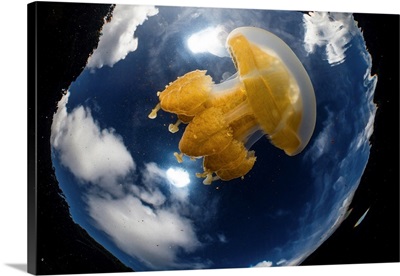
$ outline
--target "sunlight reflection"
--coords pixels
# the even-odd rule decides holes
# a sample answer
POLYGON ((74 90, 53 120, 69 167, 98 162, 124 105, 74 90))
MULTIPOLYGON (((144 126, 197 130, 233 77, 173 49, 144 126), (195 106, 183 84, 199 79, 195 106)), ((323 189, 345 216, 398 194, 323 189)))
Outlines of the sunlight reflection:
POLYGON ((215 27, 210 27, 193 34, 188 38, 187 43, 188 48, 194 53, 203 53, 207 52, 219 57, 228 57, 229 55, 225 47, 225 41, 228 34, 223 27, 219 25, 215 27))
POLYGON ((190 182, 190 180, 188 172, 180 168, 174 168, 170 167, 166 172, 167 178, 169 182, 173 185, 178 188, 182 188, 187 186, 190 182))

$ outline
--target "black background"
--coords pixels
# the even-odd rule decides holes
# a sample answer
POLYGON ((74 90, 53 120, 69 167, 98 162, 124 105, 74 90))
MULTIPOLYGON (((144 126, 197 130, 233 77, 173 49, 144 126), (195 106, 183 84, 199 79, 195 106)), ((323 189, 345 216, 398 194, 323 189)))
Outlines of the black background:
POLYGON ((28 272, 35 274, 64 274, 132 271, 88 235, 86 231, 73 221, 69 212, 69 208, 56 179, 51 157, 50 134, 52 119, 64 90, 78 77, 85 66, 89 55, 97 45, 103 19, 110 12, 110 5, 102 5, 36 2, 28 5, 28 181, 28 272), (35 125, 35 116, 38 120, 35 125))

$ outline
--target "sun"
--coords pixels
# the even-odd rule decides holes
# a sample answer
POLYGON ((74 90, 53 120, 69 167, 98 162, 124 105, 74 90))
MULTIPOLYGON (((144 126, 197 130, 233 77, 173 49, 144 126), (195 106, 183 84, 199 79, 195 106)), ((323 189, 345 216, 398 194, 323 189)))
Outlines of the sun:
POLYGON ((166 171, 166 175, 169 182, 173 185, 178 188, 182 188, 187 186, 190 182, 190 178, 188 172, 180 168, 175 168, 171 167, 166 171))
POLYGON ((222 26, 217 26, 215 27, 210 27, 193 34, 188 38, 187 43, 187 47, 194 53, 209 53, 219 57, 225 57, 229 56, 229 55, 225 47, 225 41, 227 34, 225 30, 222 26))

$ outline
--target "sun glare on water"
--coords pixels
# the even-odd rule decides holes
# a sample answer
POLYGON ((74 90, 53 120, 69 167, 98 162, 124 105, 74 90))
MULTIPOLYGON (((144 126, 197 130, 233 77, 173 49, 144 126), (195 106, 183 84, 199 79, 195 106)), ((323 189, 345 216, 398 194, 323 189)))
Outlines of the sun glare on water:
POLYGON ((187 43, 188 48, 194 53, 205 53, 207 52, 216 56, 225 57, 230 56, 226 50, 225 45, 225 41, 227 34, 222 26, 217 26, 215 27, 210 27, 193 34, 188 38, 187 43))
POLYGON ((190 182, 190 180, 188 172, 182 169, 178 168, 169 168, 166 172, 167 178, 169 182, 173 185, 178 188, 182 188, 187 186, 190 182))

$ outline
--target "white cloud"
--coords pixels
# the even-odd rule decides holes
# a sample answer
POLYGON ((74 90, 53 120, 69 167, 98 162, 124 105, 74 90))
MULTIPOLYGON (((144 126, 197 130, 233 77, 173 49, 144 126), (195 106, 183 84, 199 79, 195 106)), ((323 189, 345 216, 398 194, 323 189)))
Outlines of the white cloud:
POLYGON ((178 252, 191 252, 202 246, 196 235, 193 223, 188 217, 191 212, 192 207, 186 200, 189 193, 188 189, 169 186, 165 170, 153 163, 147 163, 137 173, 135 162, 119 136, 111 129, 101 129, 92 116, 89 109, 80 106, 68 113, 67 107, 69 92, 58 103, 58 110, 54 116, 51 131, 51 143, 61 162, 74 175, 84 183, 92 183, 88 189, 83 189, 83 196, 86 201, 88 214, 94 221, 97 228, 106 233, 119 249, 143 262, 147 266, 154 269, 204 268, 210 265, 210 261, 198 259, 191 261, 183 261, 178 258, 178 252), (132 177, 128 177, 134 170, 136 174, 135 184, 132 177))
POLYGON ((219 234, 217 235, 218 237, 219 242, 223 243, 227 243, 228 241, 225 235, 223 234, 219 234))
POLYGON ((159 192, 161 191, 157 189, 150 189, 148 190, 139 186, 133 185, 132 184, 131 189, 131 190, 134 195, 139 198, 144 202, 151 205, 155 206, 159 206, 165 203, 166 199, 166 198, 163 193, 159 192))
POLYGON ((319 159, 322 155, 328 153, 331 147, 331 140, 335 137, 334 132, 334 116, 333 112, 332 112, 328 110, 327 109, 328 115, 326 119, 323 123, 323 128, 318 134, 314 141, 310 146, 310 147, 309 151, 305 154, 307 155, 305 156, 312 155, 310 156, 313 162, 314 162, 319 159))
POLYGON ((146 187, 152 187, 166 179, 166 172, 157 166, 157 164, 153 162, 151 162, 146 164, 145 163, 145 167, 142 173, 142 181, 146 187))
POLYGON ((135 164, 122 139, 113 129, 101 129, 97 122, 95 122, 89 109, 80 106, 68 113, 66 106, 70 92, 68 92, 61 100, 58 105, 58 109, 54 116, 51 131, 51 143, 55 150, 59 151, 59 156, 62 164, 69 169, 80 180, 98 185, 114 195, 122 192, 121 187, 118 183, 119 178, 125 177, 131 171, 135 169, 135 164))
POLYGON ((196 249, 201 245, 197 238, 191 221, 168 208, 152 208, 146 205, 138 198, 128 194, 126 197, 115 199, 106 199, 94 196, 90 196, 88 202, 89 212, 92 217, 97 223, 99 228, 106 232, 120 249, 132 256, 134 256, 150 267, 167 269, 176 268, 187 268, 192 265, 178 261, 177 254, 181 249, 187 252, 191 252, 196 249))
POLYGON ((254 267, 270 267, 274 264, 270 261, 265 261, 265 260, 255 265, 254 267))
POLYGON ((304 15, 303 19, 305 31, 304 45, 305 49, 308 53, 313 53, 316 47, 316 46, 325 47, 326 56, 329 63, 332 64, 338 64, 343 62, 345 58, 345 52, 351 39, 358 30, 353 18, 351 14, 341 13, 313 12, 308 15, 304 15))
POLYGON ((287 261, 286 259, 282 259, 278 261, 277 264, 278 265, 282 265, 288 262, 287 261))
MULTIPOLYGON (((367 114, 368 118, 366 119, 368 120, 366 124, 365 129, 362 129, 358 135, 356 140, 352 142, 351 148, 352 147, 354 146, 355 150, 357 150, 364 145, 368 144, 370 142, 368 142, 374 130, 374 126, 376 110, 376 106, 371 99, 369 106, 369 114, 367 114)), ((374 92, 376 83, 376 79, 371 78, 372 83, 373 82, 372 86, 373 88, 369 91, 372 91, 371 95, 374 92)))
MULTIPOLYGON (((161 183, 171 182, 167 174, 167 170, 164 170, 157 166, 155 162, 146 163, 144 168, 141 172, 142 180, 143 185, 145 186, 147 190, 151 191, 152 195, 155 191, 155 188, 161 183)), ((189 191, 188 187, 177 187, 171 184, 169 187, 171 191, 170 198, 175 201, 176 205, 180 203, 187 204, 187 199, 189 195, 189 191)))
POLYGON ((148 17, 156 15, 158 13, 158 9, 152 6, 121 5, 117 5, 114 9, 112 18, 110 22, 104 24, 98 46, 88 61, 87 68, 100 68, 106 65, 111 67, 116 63, 127 56, 127 54, 136 50, 138 46, 138 39, 134 37, 134 33, 139 25, 143 24, 148 17))

